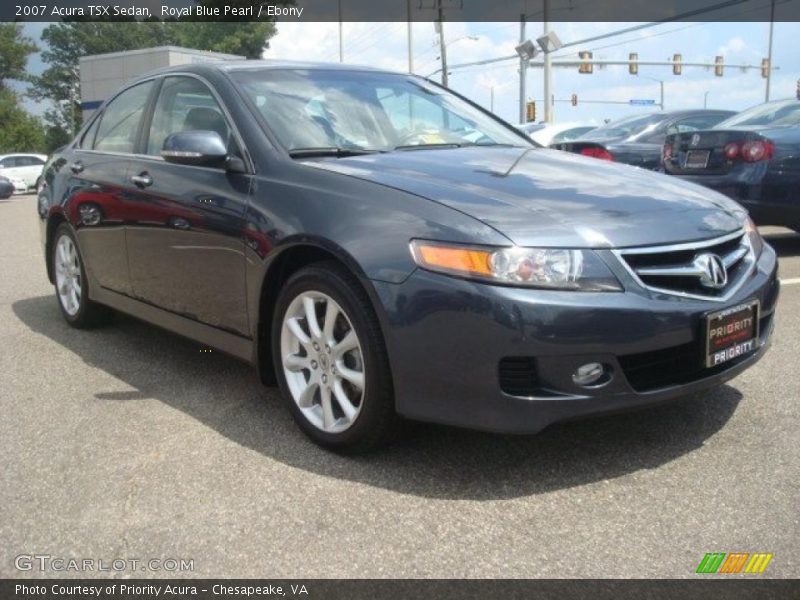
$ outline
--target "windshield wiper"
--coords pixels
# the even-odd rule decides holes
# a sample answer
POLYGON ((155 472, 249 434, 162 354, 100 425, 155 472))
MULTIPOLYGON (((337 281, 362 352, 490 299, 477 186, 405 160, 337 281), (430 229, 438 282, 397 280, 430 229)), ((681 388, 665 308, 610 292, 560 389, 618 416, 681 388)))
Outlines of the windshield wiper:
POLYGON ((437 149, 442 148, 459 148, 463 145, 459 143, 430 143, 428 144, 421 144, 399 145, 393 148, 393 150, 398 150, 402 151, 411 150, 437 149))
POLYGON ((417 144, 396 146, 393 150, 407 151, 412 150, 441 149, 471 147, 523 147, 522 145, 518 146, 506 143, 477 143, 473 142, 457 143, 456 142, 450 143, 444 142, 443 143, 417 144))
POLYGON ((314 147, 310 148, 298 148, 290 150, 288 153, 293 158, 326 157, 342 157, 357 156, 382 152, 381 150, 358 148, 328 147, 314 147))

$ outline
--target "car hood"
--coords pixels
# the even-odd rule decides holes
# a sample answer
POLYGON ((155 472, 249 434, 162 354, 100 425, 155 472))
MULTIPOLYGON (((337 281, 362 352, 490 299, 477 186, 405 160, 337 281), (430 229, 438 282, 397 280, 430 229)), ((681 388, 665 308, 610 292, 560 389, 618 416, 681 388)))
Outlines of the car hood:
POLYGON ((744 211, 738 204, 716 192, 678 179, 632 167, 558 151, 538 148, 469 147, 465 148, 403 151, 346 158, 304 161, 307 165, 370 181, 427 198, 474 217, 502 233, 517 245, 608 248, 671 243, 709 238, 741 228, 744 211))

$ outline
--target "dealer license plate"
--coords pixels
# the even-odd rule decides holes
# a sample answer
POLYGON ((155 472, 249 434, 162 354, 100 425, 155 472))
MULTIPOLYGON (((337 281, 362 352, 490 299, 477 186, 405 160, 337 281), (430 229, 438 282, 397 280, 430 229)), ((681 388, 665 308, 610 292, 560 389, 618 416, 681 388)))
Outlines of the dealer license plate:
POLYGON ((702 169, 707 167, 710 151, 704 151, 692 150, 687 152, 685 164, 685 168, 690 169, 702 169))
POLYGON ((756 299, 747 303, 709 314, 706 318, 706 367, 714 367, 757 350, 759 333, 758 329, 759 303, 756 299))

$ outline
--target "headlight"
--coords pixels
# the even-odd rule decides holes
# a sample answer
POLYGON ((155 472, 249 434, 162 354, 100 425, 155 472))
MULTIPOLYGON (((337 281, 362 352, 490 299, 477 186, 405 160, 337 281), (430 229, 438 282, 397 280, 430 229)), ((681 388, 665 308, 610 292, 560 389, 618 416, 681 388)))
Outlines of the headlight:
POLYGON ((466 246, 421 240, 411 240, 411 253, 417 265, 425 269, 450 275, 483 280, 500 284, 524 287, 590 291, 621 291, 622 287, 601 258, 591 250, 544 248, 466 246))
POLYGON ((759 258, 763 250, 764 242, 755 224, 750 217, 747 217, 744 224, 745 233, 757 259, 759 258))

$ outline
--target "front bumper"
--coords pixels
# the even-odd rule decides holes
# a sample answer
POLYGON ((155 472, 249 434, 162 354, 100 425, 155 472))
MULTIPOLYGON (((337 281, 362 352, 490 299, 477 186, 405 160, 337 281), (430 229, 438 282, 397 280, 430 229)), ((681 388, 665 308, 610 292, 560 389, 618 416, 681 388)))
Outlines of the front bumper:
POLYGON ((758 361, 768 348, 779 289, 776 255, 767 245, 754 270, 736 294, 725 303, 654 295, 628 280, 622 293, 599 293, 529 290, 483 284, 417 270, 402 284, 373 282, 382 306, 382 318, 394 383, 397 412, 409 418, 485 430, 512 433, 534 433, 555 422, 586 415, 630 409, 692 394, 724 383, 758 361), (703 369, 701 351, 703 318, 709 313, 752 299, 760 300, 760 337, 757 351, 713 369, 703 369), (535 366, 536 387, 524 396, 503 392, 500 381, 501 360, 520 357, 531 358, 535 366), (602 387, 584 388, 571 381, 577 366, 596 361, 609 366, 613 377, 602 387), (681 370, 670 363, 680 352, 685 354, 681 370))

